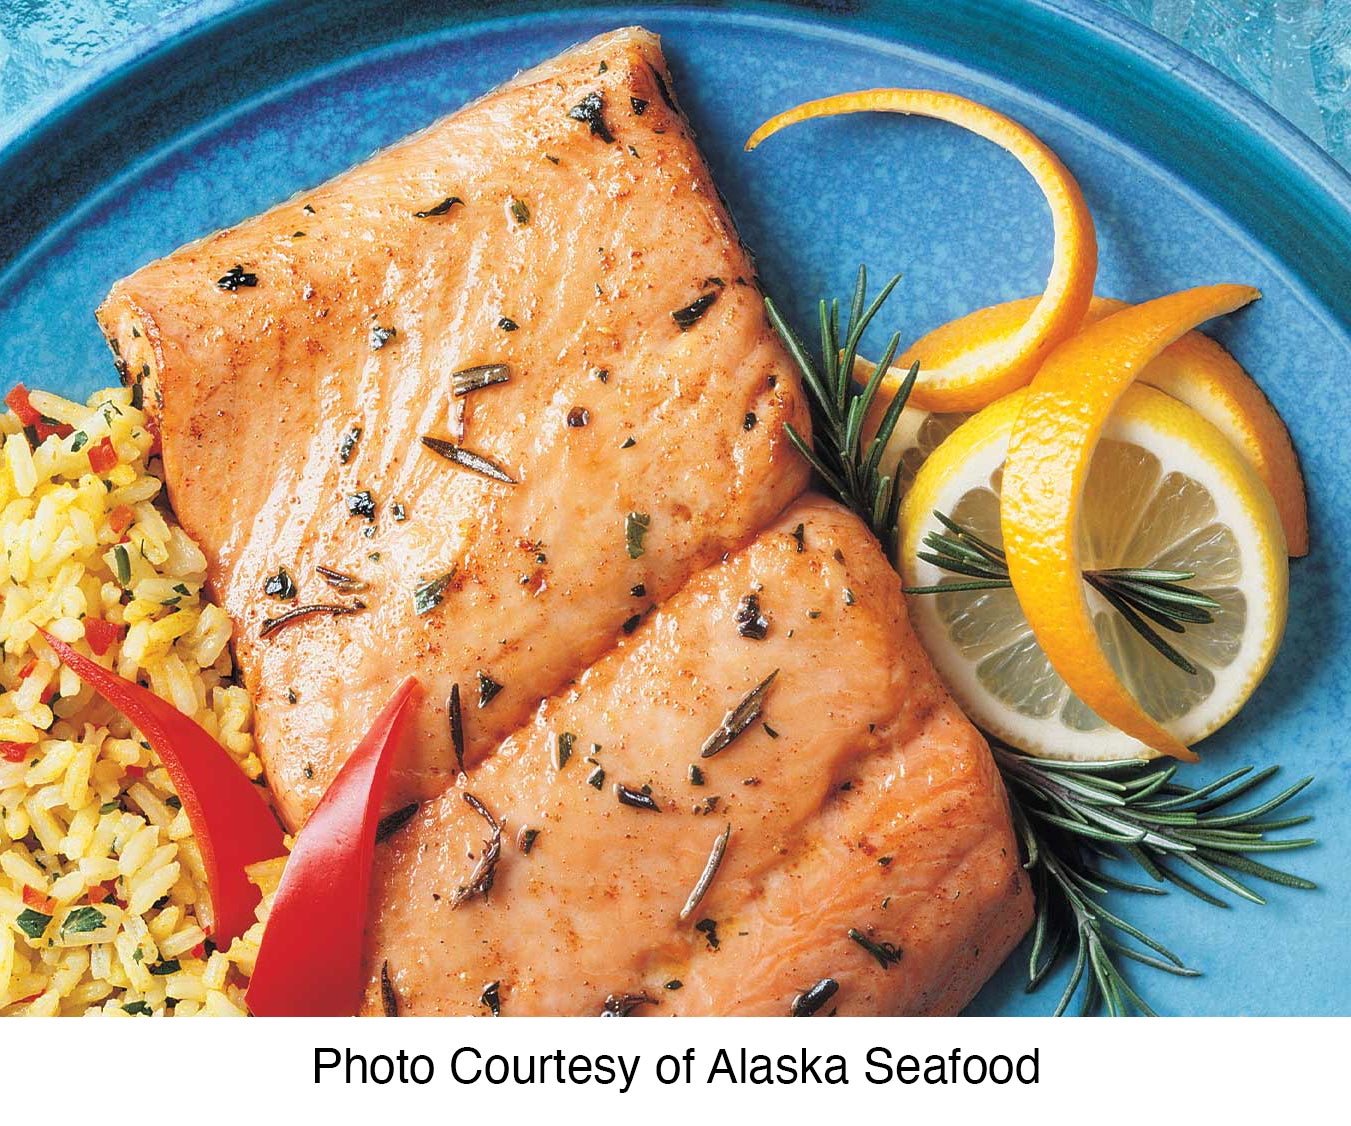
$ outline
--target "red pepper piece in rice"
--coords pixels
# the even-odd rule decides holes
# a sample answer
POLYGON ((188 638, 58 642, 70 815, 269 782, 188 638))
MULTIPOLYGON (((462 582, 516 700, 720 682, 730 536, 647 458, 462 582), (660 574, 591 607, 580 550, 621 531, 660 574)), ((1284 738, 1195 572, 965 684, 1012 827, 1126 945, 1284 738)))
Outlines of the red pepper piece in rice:
POLYGON ((84 622, 85 637, 92 652, 97 656, 105 655, 112 643, 121 639, 125 628, 124 626, 103 619, 87 618, 84 622))
POLYGON ((118 456, 110 438, 106 437, 89 448, 88 457, 91 469, 96 475, 102 475, 112 470, 118 463, 118 456))
POLYGON ((36 743, 24 743, 8 741, 2 741, 0 745, 0 759, 13 763, 19 763, 25 761, 36 746, 36 743))

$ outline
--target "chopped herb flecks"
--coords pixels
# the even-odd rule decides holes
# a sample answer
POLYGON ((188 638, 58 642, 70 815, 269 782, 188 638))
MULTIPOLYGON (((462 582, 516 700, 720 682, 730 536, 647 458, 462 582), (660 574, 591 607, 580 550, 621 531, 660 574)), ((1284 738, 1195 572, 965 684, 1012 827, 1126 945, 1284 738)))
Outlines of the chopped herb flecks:
POLYGON ((527 827, 523 827, 518 834, 517 845, 520 852, 524 855, 528 855, 531 851, 539 835, 540 830, 527 827))
POLYGON ((794 997, 790 1007, 790 1014, 794 1017, 809 1017, 814 1015, 838 993, 839 984, 834 978, 824 978, 804 992, 794 997))
POLYGON ((245 271, 241 265, 235 264, 215 283, 219 289, 230 292, 236 291, 242 287, 256 287, 259 279, 255 273, 245 271))
POLYGON ((131 574, 130 558, 125 545, 118 544, 113 548, 114 568, 119 584, 125 588, 130 584, 131 574))
POLYGON ((390 976, 388 960, 382 962, 380 978, 382 1010, 385 1017, 396 1018, 400 1015, 399 1010, 399 999, 390 976))
POLYGON ((805 551, 805 524, 799 523, 793 530, 792 535, 796 543, 796 549, 799 554, 805 551))
POLYGON ((15 923, 26 936, 35 940, 41 937, 52 920, 52 916, 44 914, 30 908, 27 908, 17 916, 15 923))
POLYGON ((107 916, 92 906, 82 906, 74 909, 67 914, 60 927, 61 935, 70 934, 91 933, 104 927, 107 923, 107 916))
POLYGON ((705 776, 702 769, 696 764, 689 764, 687 775, 690 785, 698 787, 702 787, 705 783, 705 776))
POLYGON ((762 640, 768 635, 769 621, 762 613, 758 595, 751 593, 741 599, 734 616, 738 634, 743 637, 755 640, 762 640))
POLYGON ((380 350, 397 335, 397 329, 393 327, 385 327, 375 323, 369 334, 369 345, 372 350, 380 350))
POLYGON ((589 411, 584 407, 573 407, 569 412, 566 418, 567 426, 571 428, 581 428, 585 427, 589 424, 590 418, 589 411))
POLYGON ((870 938, 860 930, 856 928, 850 928, 847 933, 848 937, 874 958, 884 971, 901 960, 902 953, 894 944, 887 942, 878 942, 870 938))
POLYGON ((480 1003, 486 1006, 493 1017, 500 1017, 501 1012, 500 989, 500 981, 493 981, 485 986, 481 992, 480 1003))
POLYGON ((725 749, 746 729, 761 718, 765 697, 779 670, 775 669, 734 707, 726 713, 720 725, 708 738, 701 749, 701 757, 708 758, 725 749))
POLYGON ((642 1005, 656 1005, 660 1002, 645 993, 636 993, 612 994, 607 997, 600 1015, 604 1017, 628 1017, 634 1009, 642 1005))
POLYGON ((354 426, 343 436, 339 446, 339 458, 340 464, 347 464, 362 434, 362 428, 354 426))
POLYGON ((615 140, 604 118, 604 104, 602 94, 598 91, 591 91, 578 104, 568 111, 568 118, 588 124, 591 135, 600 137, 603 142, 611 143, 615 140))
POLYGON ((614 792, 617 799, 621 804, 647 812, 661 812, 661 808, 652 796, 643 790, 634 789, 621 783, 614 783, 614 792))
POLYGON ((509 381, 510 369, 508 365, 499 363, 474 366, 454 372, 451 377, 452 394, 458 398, 482 388, 509 381))
POLYGON ((519 483, 503 469, 488 458, 447 441, 424 435, 422 442, 428 449, 456 465, 501 483, 515 485, 519 483))
POLYGON ((498 321, 498 328, 503 331, 508 332, 515 332, 519 327, 516 321, 507 316, 501 316, 498 321))
POLYGON ((603 789, 605 775, 605 771, 601 766, 596 766, 588 775, 586 779, 587 784, 598 790, 603 789))
POLYGON ((516 223, 521 226, 527 225, 530 221, 531 215, 528 205, 524 201, 512 196, 509 201, 509 209, 512 216, 516 223))
POLYGON ((376 503, 370 490, 362 490, 346 496, 346 503, 349 515, 362 517, 370 521, 374 521, 376 510, 376 503))
POLYGON ((717 922, 711 918, 704 918, 695 924, 695 930, 704 935, 710 949, 717 950, 721 944, 717 931, 717 922))
POLYGON ((635 115, 642 116, 648 106, 648 102, 643 99, 631 96, 630 101, 631 107, 635 115))
POLYGON ((757 424, 757 415, 753 412, 747 412, 743 420, 743 430, 748 431, 753 430, 757 424))
POLYGON ((687 331, 701 319, 718 298, 718 290, 712 290, 702 295, 683 308, 673 311, 671 315, 676 324, 681 331, 687 331))
POLYGON ((418 811, 421 804, 415 801, 388 814, 378 822, 375 837, 375 843, 381 843, 390 838, 412 820, 418 811))
POLYGON ((481 670, 478 670, 477 676, 479 691, 478 707, 483 709, 501 691, 503 686, 481 670))
POLYGON ((266 577, 263 589, 267 596, 281 600, 289 600, 296 596, 296 585, 284 566, 280 567, 277 573, 266 577))
POLYGON ((566 765, 572 754, 576 736, 570 732, 559 733, 556 739, 556 768, 562 770, 566 765))
POLYGON ((625 538, 628 555, 632 559, 636 559, 642 556, 645 550, 645 537, 650 527, 651 521, 650 515, 646 513, 630 512, 625 519, 625 538))
POLYGON ((440 604, 446 591, 454 579, 457 569, 453 567, 450 570, 439 576, 424 582, 414 588, 413 597, 415 613, 419 615, 426 614, 440 604))
POLYGON ((447 703, 448 716, 452 747, 459 773, 465 773, 464 760, 465 756, 465 746, 460 691, 458 683, 453 683, 447 703))
POLYGON ((450 196, 434 206, 428 209, 415 212, 414 216, 420 219, 441 216, 449 212, 454 205, 463 205, 464 201, 457 196, 450 196))

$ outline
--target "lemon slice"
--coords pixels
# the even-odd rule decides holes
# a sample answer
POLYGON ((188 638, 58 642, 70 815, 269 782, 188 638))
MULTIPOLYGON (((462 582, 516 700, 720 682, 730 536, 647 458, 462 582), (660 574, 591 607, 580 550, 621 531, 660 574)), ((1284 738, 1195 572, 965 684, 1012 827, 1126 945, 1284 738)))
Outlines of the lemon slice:
MULTIPOLYGON (((1118 677, 1146 712, 1182 744, 1191 744, 1216 730, 1240 708, 1264 675, 1276 653, 1286 617, 1287 565, 1279 519, 1268 491, 1222 433, 1190 408, 1151 388, 1139 386, 1126 390, 1097 447, 1086 481, 1078 533, 1081 564, 1088 568, 1145 567, 1196 572, 1189 585, 1221 603, 1212 624, 1187 626, 1185 634, 1165 636, 1198 670, 1190 675, 1163 658, 1096 593, 1085 586, 1099 646, 1118 677)), ((1003 589, 911 596, 910 615, 925 647, 958 701, 977 724, 1007 742, 1044 757, 1091 761, 1154 756, 1154 749, 1102 721, 1070 691, 1037 642, 1013 590, 1003 589)), ((958 428, 921 467, 903 508, 898 565, 909 587, 962 583, 963 579, 917 558, 925 534, 943 530, 932 511, 942 511, 986 541, 1001 547, 1000 492, 1009 439, 1027 393, 1021 390, 991 405, 958 428)))

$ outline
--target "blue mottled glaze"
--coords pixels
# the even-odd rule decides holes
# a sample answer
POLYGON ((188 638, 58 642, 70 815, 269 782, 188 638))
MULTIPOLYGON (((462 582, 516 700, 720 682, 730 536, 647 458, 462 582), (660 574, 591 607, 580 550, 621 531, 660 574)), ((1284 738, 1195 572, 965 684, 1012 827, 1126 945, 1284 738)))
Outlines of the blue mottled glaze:
MULTIPOLYGON (((1351 760, 1342 743, 1351 688, 1351 624, 1333 581, 1331 543, 1351 541, 1351 463, 1342 421, 1351 415, 1351 178, 1247 94, 1169 45, 1081 0, 940 0, 903 4, 762 5, 713 10, 678 7, 545 11, 522 4, 479 5, 473 17, 451 4, 421 4, 416 15, 375 1, 306 5, 303 22, 284 4, 251 2, 162 42, 88 84, 0 153, 0 321, 5 327, 9 375, 79 396, 115 377, 91 313, 112 282, 148 259, 325 179, 526 66, 602 29, 639 22, 663 34, 679 91, 768 287, 805 324, 816 295, 846 292, 858 263, 906 276, 883 322, 910 337, 974 306, 1039 290, 1049 263, 1049 215, 1016 163, 983 143, 938 123, 866 116, 802 125, 744 156, 741 142, 769 114, 811 96, 874 85, 932 86, 972 95, 1020 118, 1051 144, 1080 178, 1097 220, 1103 255, 1099 291, 1132 300, 1216 279, 1255 283, 1266 297, 1215 330, 1266 387, 1291 426, 1312 490, 1314 553, 1293 566, 1290 632, 1272 674, 1237 721, 1205 744, 1196 780, 1244 763, 1283 762, 1290 776, 1319 776, 1304 804, 1325 844, 1293 858, 1324 889, 1310 894, 1271 889, 1269 906, 1219 910, 1176 896, 1130 904, 1134 917, 1207 972, 1188 982, 1148 974, 1147 994, 1171 1014, 1351 1013, 1351 960, 1347 959, 1351 760)), ((1015 958, 972 1006, 977 1013, 1046 1013, 1054 997, 1021 994, 1021 965, 1015 958)))

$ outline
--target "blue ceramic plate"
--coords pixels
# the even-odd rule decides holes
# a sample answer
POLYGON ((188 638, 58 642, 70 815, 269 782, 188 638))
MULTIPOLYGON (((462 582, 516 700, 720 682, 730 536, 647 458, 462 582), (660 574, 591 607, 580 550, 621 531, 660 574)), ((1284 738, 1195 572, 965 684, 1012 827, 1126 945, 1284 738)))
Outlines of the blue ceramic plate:
MULTIPOLYGON (((1199 981, 1135 974, 1163 1013, 1351 1013, 1351 959, 1346 958, 1350 762, 1343 740, 1351 680, 1351 629, 1334 581, 1336 543, 1351 542, 1351 460, 1342 431, 1351 396, 1351 179, 1312 144, 1222 77, 1159 39, 1082 0, 910 0, 902 6, 830 0, 809 4, 567 9, 521 3, 249 2, 203 23, 165 29, 104 69, 0 152, 0 321, 5 327, 7 377, 81 396, 116 378, 91 313, 114 280, 151 258, 313 185, 563 47, 614 26, 639 22, 662 33, 681 95, 768 287, 806 325, 817 296, 845 292, 860 261, 878 276, 906 274, 885 321, 909 337, 978 305, 1039 291, 1049 265, 1049 219, 1034 187, 1011 159, 948 126, 888 117, 857 117, 800 126, 747 157, 740 144, 767 115, 810 97, 876 85, 930 86, 965 93, 1013 114, 1049 142, 1079 177, 1097 220, 1102 256, 1099 291, 1133 300, 1217 279, 1256 283, 1265 300, 1215 329, 1266 387, 1292 428, 1311 488, 1314 553, 1294 566, 1290 631, 1273 673, 1238 720, 1207 743, 1195 780, 1245 763, 1283 763, 1287 777, 1318 775, 1301 808, 1315 812, 1322 845, 1292 858, 1323 890, 1310 893, 1271 889, 1269 906, 1219 910, 1177 895, 1129 904, 1141 922, 1206 971, 1199 981)), ((978 1013, 1047 1013, 1054 994, 1023 995, 1017 956, 974 1003, 978 1013)))

